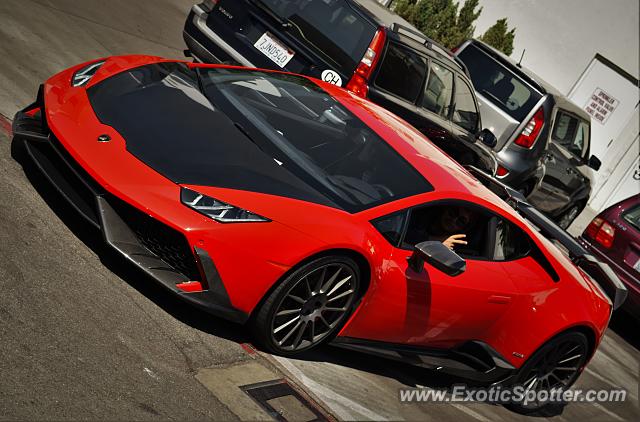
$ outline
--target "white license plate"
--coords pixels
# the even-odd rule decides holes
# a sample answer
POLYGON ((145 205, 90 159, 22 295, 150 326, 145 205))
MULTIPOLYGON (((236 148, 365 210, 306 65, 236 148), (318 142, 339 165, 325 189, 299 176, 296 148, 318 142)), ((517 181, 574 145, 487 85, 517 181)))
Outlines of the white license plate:
POLYGON ((254 45, 257 49, 280 67, 280 68, 284 68, 294 56, 296 54, 269 33, 265 32, 254 45))

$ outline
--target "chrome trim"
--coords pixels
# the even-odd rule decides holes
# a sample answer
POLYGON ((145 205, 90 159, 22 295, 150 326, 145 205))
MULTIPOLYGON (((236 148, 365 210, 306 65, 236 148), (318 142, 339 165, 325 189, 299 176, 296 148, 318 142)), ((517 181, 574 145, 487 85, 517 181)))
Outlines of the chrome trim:
POLYGON ((198 5, 193 5, 192 10, 194 13, 193 23, 205 36, 215 43, 234 59, 234 60, 246 67, 256 68, 257 67, 234 49, 212 30, 206 23, 208 14, 198 5))

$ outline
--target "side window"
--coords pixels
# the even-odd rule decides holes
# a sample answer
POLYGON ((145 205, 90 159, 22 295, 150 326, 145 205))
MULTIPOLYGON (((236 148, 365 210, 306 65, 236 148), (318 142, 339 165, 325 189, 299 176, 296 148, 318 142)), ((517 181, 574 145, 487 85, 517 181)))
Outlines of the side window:
POLYGON ((430 67, 429 77, 425 89, 423 100, 423 107, 445 118, 449 116, 453 90, 453 73, 437 63, 432 61, 430 67))
POLYGON ((631 225, 636 229, 640 231, 640 205, 636 206, 629 210, 625 212, 622 216, 625 221, 631 225))
POLYGON ((528 235, 515 225, 503 219, 496 219, 495 244, 493 259, 497 261, 512 260, 524 257, 530 253, 531 245, 528 235))
POLYGON ((456 245, 453 250, 465 259, 500 261, 517 259, 528 255, 530 250, 530 239, 520 228, 485 209, 478 206, 458 202, 441 204, 429 205, 411 210, 410 217, 405 236, 401 246, 406 249, 411 249, 415 244, 425 241, 444 241, 450 236, 456 234, 466 234, 467 245, 456 245))
POLYGON ((425 58, 410 50, 402 47, 394 43, 390 43, 380 66, 380 69, 375 82, 377 86, 414 104, 420 93, 426 74, 427 66, 425 58))
POLYGON ((585 157, 589 141, 589 131, 590 127, 588 123, 572 115, 559 110, 556 115, 552 136, 554 140, 562 145, 575 155, 581 158, 585 157))
POLYGON ((472 133, 476 132, 478 124, 478 118, 479 114, 476 105, 472 91, 468 84, 459 76, 456 77, 455 107, 452 119, 452 122, 472 133))
POLYGON ((575 140, 570 147, 570 151, 579 157, 585 159, 588 150, 589 142, 590 128, 590 124, 582 120, 579 127, 577 136, 575 140))
POLYGON ((407 214, 407 211, 402 211, 376 219, 371 222, 376 229, 377 229, 388 242, 397 247, 399 245, 407 214))

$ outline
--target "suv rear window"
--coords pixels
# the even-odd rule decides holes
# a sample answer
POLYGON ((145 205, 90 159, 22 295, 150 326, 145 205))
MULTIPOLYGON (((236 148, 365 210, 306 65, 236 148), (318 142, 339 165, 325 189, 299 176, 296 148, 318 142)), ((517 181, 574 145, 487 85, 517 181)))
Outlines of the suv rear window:
POLYGON ((520 122, 525 119, 535 105, 542 98, 541 94, 532 88, 518 76, 472 44, 471 44, 458 53, 458 57, 465 63, 471 75, 475 90, 516 120, 520 122))
POLYGON ((377 28, 352 8, 346 0, 255 0, 261 2, 279 16, 289 21, 293 24, 289 31, 291 35, 300 37, 303 42, 310 44, 338 64, 344 72, 351 73, 363 57, 375 34, 377 28))
POLYGON ((420 94, 427 70, 427 66, 426 59, 415 52, 391 42, 388 47, 381 64, 375 83, 379 87, 387 91, 414 104, 420 94))

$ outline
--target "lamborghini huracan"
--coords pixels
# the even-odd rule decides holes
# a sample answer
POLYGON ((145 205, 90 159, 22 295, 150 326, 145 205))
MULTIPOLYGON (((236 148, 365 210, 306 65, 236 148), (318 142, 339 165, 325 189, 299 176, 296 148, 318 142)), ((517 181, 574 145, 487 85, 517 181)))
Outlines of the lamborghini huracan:
POLYGON ((70 206, 103 234, 104 241, 166 288, 188 302, 229 320, 249 325, 262 349, 282 355, 301 353, 325 342, 406 361, 485 383, 520 384, 535 390, 572 385, 600 343, 613 309, 625 299, 626 290, 609 268, 597 261, 565 233, 530 206, 521 195, 475 168, 462 168, 399 117, 340 88, 311 78, 280 72, 216 65, 197 64, 146 56, 120 56, 84 63, 53 76, 42 85, 34 102, 14 116, 12 155, 24 165, 36 165, 70 206), (466 236, 451 249, 442 242, 442 237, 459 231, 466 236))

